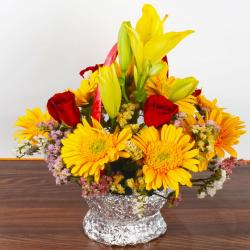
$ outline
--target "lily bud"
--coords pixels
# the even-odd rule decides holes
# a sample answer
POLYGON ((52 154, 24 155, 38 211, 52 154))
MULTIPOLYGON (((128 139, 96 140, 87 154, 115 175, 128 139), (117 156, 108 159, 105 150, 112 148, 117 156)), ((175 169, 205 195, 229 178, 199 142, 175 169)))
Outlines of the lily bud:
POLYGON ((101 99, 105 109, 111 119, 113 119, 118 115, 121 103, 121 90, 118 78, 116 73, 114 64, 110 65, 112 66, 104 66, 100 68, 99 69, 99 73, 98 78, 99 82, 101 99))
POLYGON ((126 27, 124 26, 127 25, 128 27, 132 27, 130 23, 131 22, 123 22, 120 28, 118 35, 118 48, 119 62, 121 69, 123 73, 126 73, 131 63, 132 57, 132 52, 130 44, 130 42, 126 27))
POLYGON ((150 68, 149 72, 149 76, 153 76, 158 74, 163 70, 164 66, 164 65, 163 63, 159 63, 154 65, 150 68))
POLYGON ((141 75, 143 68, 143 44, 141 40, 140 35, 132 28, 126 24, 124 24, 124 26, 126 29, 129 37, 130 43, 131 48, 135 59, 136 67, 139 75, 140 73, 141 75))
POLYGON ((187 77, 189 78, 180 79, 176 79, 169 91, 168 97, 171 101, 175 102, 179 100, 183 99, 192 94, 195 90, 198 84, 198 80, 193 77, 187 77))

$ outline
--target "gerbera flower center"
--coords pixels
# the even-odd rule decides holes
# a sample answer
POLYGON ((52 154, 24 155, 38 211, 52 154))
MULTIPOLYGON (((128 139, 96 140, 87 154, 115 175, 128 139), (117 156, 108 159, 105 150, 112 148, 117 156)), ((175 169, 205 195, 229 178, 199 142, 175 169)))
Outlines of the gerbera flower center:
POLYGON ((89 160, 92 161, 96 161, 104 157, 107 153, 110 147, 111 149, 112 145, 112 139, 110 136, 110 135, 102 133, 103 134, 91 133, 88 137, 84 137, 86 138, 82 141, 81 150, 81 155, 85 157, 89 160))
POLYGON ((158 157, 160 161, 164 161, 168 159, 169 158, 169 154, 166 153, 162 153, 158 155, 158 157))
POLYGON ((154 168, 155 170, 166 173, 168 171, 172 169, 174 169, 180 166, 181 164, 182 159, 182 155, 180 151, 178 149, 176 145, 169 145, 168 143, 160 142, 153 142, 149 144, 147 151, 147 156, 145 160, 145 164, 149 166, 154 168))
POLYGON ((91 151, 91 153, 95 154, 99 153, 105 149, 106 145, 106 141, 102 140, 97 140, 99 141, 94 141, 92 145, 91 143, 89 146, 89 150, 91 151))

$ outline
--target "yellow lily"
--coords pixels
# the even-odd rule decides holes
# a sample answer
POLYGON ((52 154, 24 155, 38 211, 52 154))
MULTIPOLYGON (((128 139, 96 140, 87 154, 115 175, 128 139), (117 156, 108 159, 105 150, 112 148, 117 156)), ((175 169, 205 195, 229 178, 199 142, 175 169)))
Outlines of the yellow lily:
POLYGON ((133 54, 135 58, 137 70, 139 74, 146 68, 146 65, 153 65, 160 62, 165 55, 169 52, 181 41, 187 36, 193 32, 192 30, 188 30, 180 32, 170 32, 154 37, 144 45, 139 34, 136 30, 132 28, 125 24, 126 29, 127 29, 130 40, 131 47, 133 54))
POLYGON ((145 4, 142 9, 142 15, 140 19, 138 21, 136 25, 136 30, 139 34, 143 43, 144 44, 145 44, 154 37, 158 36, 163 34, 164 27, 163 26, 165 19, 166 21, 167 15, 161 20, 161 19, 157 12, 153 6, 149 4, 145 4))
POLYGON ((114 64, 110 65, 112 66, 104 66, 99 69, 99 73, 98 78, 99 82, 101 99, 105 109, 111 119, 113 119, 118 115, 121 103, 121 90, 118 78, 116 72, 114 64))
POLYGON ((179 32, 169 32, 167 33, 153 38, 145 44, 144 49, 144 58, 150 61, 151 64, 157 63, 157 62, 161 61, 164 56, 174 48, 178 43, 182 41, 185 37, 194 32, 195 31, 189 30, 185 31, 179 32))
POLYGON ((126 24, 123 25, 126 29, 129 37, 131 49, 135 60, 135 68, 134 72, 135 76, 137 89, 134 94, 135 98, 138 102, 143 102, 146 96, 144 88, 145 83, 151 75, 151 73, 156 71, 151 69, 153 68, 161 70, 162 66, 160 65, 155 67, 156 64, 162 64, 162 58, 169 52, 181 41, 187 36, 193 32, 192 30, 188 30, 180 32, 173 32, 163 33, 163 24, 166 19, 166 16, 161 20, 158 14, 152 5, 147 4, 143 6, 142 12, 142 16, 137 23, 135 30, 130 26, 126 24))
MULTIPOLYGON (((164 34, 164 27, 163 25, 167 17, 166 14, 162 20, 156 10, 151 4, 145 4, 142 9, 142 16, 138 21, 136 25, 136 29, 134 31, 131 27, 127 27, 131 44, 133 44, 132 49, 134 55, 138 60, 138 65, 141 66, 141 61, 148 61, 152 64, 159 62, 162 58, 164 56, 169 52, 182 40, 189 34, 193 33, 193 31, 189 30, 181 32, 169 32, 164 34)), ((138 70, 140 73, 140 66, 138 70)))

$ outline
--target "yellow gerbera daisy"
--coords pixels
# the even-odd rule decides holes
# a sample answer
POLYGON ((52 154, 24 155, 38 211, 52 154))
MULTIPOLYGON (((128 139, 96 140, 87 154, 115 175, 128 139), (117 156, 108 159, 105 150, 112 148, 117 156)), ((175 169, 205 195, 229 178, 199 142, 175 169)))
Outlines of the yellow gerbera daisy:
POLYGON ((146 187, 147 190, 164 188, 166 190, 168 187, 176 191, 176 197, 179 193, 179 183, 182 185, 193 186, 190 180, 191 176, 188 170, 196 172, 198 171, 197 166, 200 162, 195 158, 199 153, 198 149, 192 149, 195 142, 190 142, 191 137, 189 135, 185 135, 182 128, 177 128, 172 125, 164 125, 160 132, 154 127, 146 127, 142 129, 138 135, 134 136, 133 141, 145 154, 143 161, 144 164, 143 171, 145 177, 146 187))
POLYGON ((175 102, 179 107, 179 111, 182 112, 186 113, 188 115, 193 115, 195 113, 196 109, 195 104, 196 106, 196 98, 192 95, 190 95, 185 98, 181 100, 179 100, 175 102))
MULTIPOLYGON (((199 164, 198 168, 199 172, 204 171, 206 171, 210 160, 215 156, 215 149, 214 147, 215 141, 217 134, 207 134, 206 131, 203 131, 203 137, 205 137, 206 143, 209 142, 209 146, 210 146, 208 151, 200 149, 198 158, 199 160, 199 164), (208 136, 212 138, 212 140, 208 141, 208 136)), ((194 116, 187 116, 182 124, 182 126, 187 134, 188 133, 191 136, 193 136, 194 131, 194 126, 199 125, 204 126, 206 122, 201 115, 197 112, 194 116)), ((198 138, 196 138, 196 140, 195 147, 199 148, 200 147, 198 138)))
POLYGON ((44 113, 42 112, 40 108, 37 107, 33 109, 27 109, 26 111, 26 115, 22 116, 19 117, 15 124, 15 126, 20 127, 22 128, 15 133, 14 138, 19 140, 19 142, 23 140, 30 140, 32 141, 34 137, 39 135, 43 135, 47 136, 47 132, 41 130, 36 126, 40 123, 43 122, 47 122, 51 118, 48 112, 44 113))
POLYGON ((217 133, 215 134, 214 151, 212 151, 207 154, 200 154, 204 158, 203 163, 200 167, 200 170, 205 170, 205 165, 207 166, 208 162, 216 155, 222 158, 225 156, 225 151, 229 153, 232 157, 237 157, 237 152, 231 147, 239 143, 238 139, 241 135, 245 133, 244 128, 244 122, 241 121, 239 117, 233 116, 223 111, 223 109, 215 107, 216 108, 211 108, 214 106, 210 106, 206 113, 206 117, 204 118, 198 113, 195 114, 196 118, 192 117, 187 117, 184 121, 188 124, 189 128, 196 124, 204 125, 205 124, 211 124, 217 127, 217 133))
POLYGON ((73 91, 71 91, 75 94, 76 100, 77 105, 79 106, 83 105, 88 104, 89 101, 91 97, 94 93, 96 89, 98 84, 97 79, 98 74, 98 70, 97 70, 90 75, 90 79, 83 79, 81 82, 80 86, 77 90, 73 91))
MULTIPOLYGON (((154 95, 162 95, 169 99, 169 95, 171 87, 175 84, 177 79, 174 78, 176 77, 170 76, 172 77, 167 77, 168 68, 168 64, 164 61, 164 67, 159 74, 153 77, 148 80, 145 86, 145 91, 146 89, 147 96, 154 95)), ((195 106, 197 103, 196 97, 190 95, 185 98, 175 102, 173 102, 179 106, 179 111, 185 113, 189 115, 193 115, 196 109, 195 106)))
POLYGON ((217 106, 217 99, 211 100, 213 101, 208 100, 205 96, 201 95, 200 95, 196 97, 197 103, 200 107, 205 108, 207 110, 211 110, 216 108, 220 109, 217 106))
POLYGON ((86 177, 90 175, 93 175, 96 182, 98 182, 100 175, 100 171, 104 169, 106 163, 110 162, 115 161, 120 157, 128 158, 131 155, 124 151, 127 146, 127 141, 132 137, 131 128, 124 128, 120 133, 117 129, 113 134, 108 133, 101 125, 99 122, 92 118, 93 127, 92 128, 86 120, 87 119, 83 119, 83 124, 78 124, 77 128, 66 138, 62 140, 62 145, 61 156, 68 169, 71 168, 71 173, 75 176, 82 176, 86 177))
POLYGON ((145 90, 148 96, 157 94, 158 95, 165 95, 162 93, 165 93, 172 84, 175 78, 173 77, 167 77, 168 69, 168 65, 165 61, 164 64, 163 62, 164 66, 160 73, 150 78, 147 82, 145 86, 145 90))
POLYGON ((237 157, 237 152, 233 148, 232 146, 236 145, 240 141, 238 141, 240 136, 246 133, 243 129, 245 128, 244 124, 245 123, 241 121, 239 117, 233 116, 227 113, 226 113, 219 109, 213 109, 210 114, 207 115, 206 120, 209 121, 213 121, 218 125, 219 129, 219 133, 216 139, 215 146, 215 151, 218 156, 222 158, 224 157, 225 153, 225 151, 229 153, 232 157, 237 157))

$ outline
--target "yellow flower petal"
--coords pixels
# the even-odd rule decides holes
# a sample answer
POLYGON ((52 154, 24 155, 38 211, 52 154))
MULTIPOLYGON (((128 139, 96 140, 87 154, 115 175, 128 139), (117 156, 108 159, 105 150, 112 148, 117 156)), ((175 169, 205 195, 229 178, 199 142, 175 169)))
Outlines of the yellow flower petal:
POLYGON ((146 44, 144 48, 144 59, 148 60, 153 64, 157 63, 167 54, 182 40, 187 36, 192 33, 194 32, 190 30, 186 30, 188 31, 178 32, 169 32, 165 34, 157 36, 153 38, 149 41, 146 44))
POLYGON ((144 44, 153 38, 153 37, 158 36, 163 34, 163 22, 160 18, 157 12, 153 6, 149 4, 145 4, 142 9, 142 16, 138 21, 136 25, 136 30, 140 35, 141 39, 144 44))
POLYGON ((103 67, 99 69, 99 74, 98 76, 100 89, 100 93, 103 105, 110 118, 114 118, 118 115, 121 103, 121 90, 117 75, 115 69, 114 64, 109 67, 107 66, 103 66, 103 67))
POLYGON ((199 160, 195 158, 199 152, 197 149, 193 149, 194 143, 190 142, 190 136, 184 134, 183 130, 172 125, 164 125, 159 133, 156 129, 151 127, 145 127, 138 134, 133 137, 133 142, 143 149, 145 156, 143 159, 143 172, 147 190, 165 188, 169 187, 176 191, 176 195, 178 196, 179 190, 179 183, 190 187, 192 184, 190 180, 191 174, 184 169, 188 169, 195 172, 198 171, 199 160), (153 132, 157 131, 157 133, 153 132))
POLYGON ((132 137, 132 135, 130 130, 123 132, 121 136, 119 136, 119 132, 117 130, 116 134, 110 134, 106 132, 96 120, 92 120, 94 125, 92 128, 84 118, 83 120, 83 124, 79 124, 75 130, 64 139, 63 138, 62 143, 61 156, 67 168, 71 169, 72 175, 88 177, 90 175, 94 176, 95 181, 98 181, 100 176, 100 171, 104 169, 106 163, 118 160, 120 156, 121 157, 129 157, 128 153, 124 151, 126 144, 127 139, 132 137))
POLYGON ((46 136, 49 134, 45 131, 41 130, 38 128, 38 124, 42 122, 46 122, 45 123, 51 119, 50 115, 47 113, 49 112, 43 113, 40 108, 37 107, 33 109, 27 109, 25 115, 19 117, 15 124, 15 126, 22 128, 18 130, 17 130, 15 134, 14 133, 14 138, 19 140, 17 141, 21 142, 23 140, 33 140, 34 137, 39 135, 46 136))

